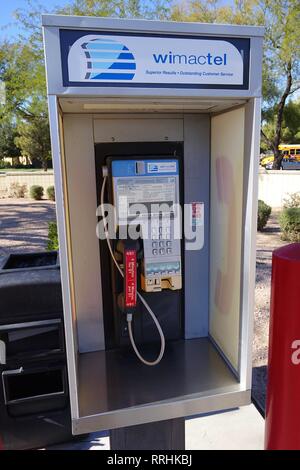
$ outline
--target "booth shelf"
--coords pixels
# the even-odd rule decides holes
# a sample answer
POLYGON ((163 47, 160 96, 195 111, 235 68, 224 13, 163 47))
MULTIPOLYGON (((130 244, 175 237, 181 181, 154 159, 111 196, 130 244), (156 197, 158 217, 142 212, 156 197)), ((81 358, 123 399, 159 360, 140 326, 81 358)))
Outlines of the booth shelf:
POLYGON ((125 353, 118 350, 92 352, 80 354, 78 364, 79 390, 79 419, 73 420, 73 434, 79 434, 99 430, 110 429, 167 419, 214 411, 249 404, 250 400, 250 391, 242 389, 239 382, 208 337, 199 339, 182 340, 167 344, 164 360, 158 366, 151 368, 144 366, 139 362, 131 351, 125 353))

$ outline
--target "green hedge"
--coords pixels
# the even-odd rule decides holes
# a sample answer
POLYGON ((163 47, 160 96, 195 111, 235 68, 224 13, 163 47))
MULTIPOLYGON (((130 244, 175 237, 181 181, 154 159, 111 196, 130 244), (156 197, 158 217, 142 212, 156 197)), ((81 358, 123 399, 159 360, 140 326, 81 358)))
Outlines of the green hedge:
POLYGON ((42 186, 34 185, 30 187, 30 197, 36 200, 41 200, 44 194, 44 190, 42 186))
POLYGON ((11 163, 3 160, 1 158, 0 161, 0 169, 8 169, 12 167, 11 163))
POLYGON ((279 217, 279 223, 282 231, 281 238, 284 240, 295 242, 300 242, 300 207, 295 207, 293 208, 285 208, 281 213, 279 217))
POLYGON ((265 203, 264 201, 260 200, 258 200, 258 206, 257 225, 257 229, 260 231, 262 231, 266 225, 270 216, 272 210, 270 206, 265 203))
POLYGON ((57 250, 59 249, 58 237, 57 228, 57 223, 55 222, 49 222, 48 227, 48 238, 47 249, 48 251, 57 250))
POLYGON ((47 189, 47 195, 49 200, 54 201, 55 201, 55 191, 54 186, 49 186, 47 189))

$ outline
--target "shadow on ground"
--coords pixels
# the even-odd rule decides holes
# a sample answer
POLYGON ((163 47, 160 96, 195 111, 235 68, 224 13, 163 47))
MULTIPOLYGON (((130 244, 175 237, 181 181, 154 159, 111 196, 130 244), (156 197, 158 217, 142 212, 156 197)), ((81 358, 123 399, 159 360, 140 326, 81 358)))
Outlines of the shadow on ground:
POLYGON ((262 366, 258 367, 254 367, 252 373, 252 400, 255 405, 264 418, 265 416, 266 393, 267 381, 267 366, 262 366))
POLYGON ((279 234, 281 232, 280 227, 276 226, 272 226, 268 225, 264 228, 264 232, 267 233, 277 233, 279 234))
POLYGON ((91 433, 81 436, 74 437, 70 442, 58 444, 59 445, 48 446, 46 450, 109 450, 109 433, 106 431, 98 431, 100 432, 91 433))
POLYGON ((265 261, 257 261, 256 266, 256 285, 257 287, 259 283, 263 283, 267 284, 270 283, 271 269, 271 263, 267 260, 265 261))

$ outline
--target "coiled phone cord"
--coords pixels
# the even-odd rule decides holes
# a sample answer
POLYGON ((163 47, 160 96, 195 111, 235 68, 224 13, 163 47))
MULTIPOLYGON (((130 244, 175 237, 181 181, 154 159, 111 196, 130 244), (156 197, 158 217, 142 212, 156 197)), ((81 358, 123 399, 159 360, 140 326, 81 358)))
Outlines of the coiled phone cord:
MULTIPOLYGON (((165 348, 165 338, 161 327, 159 322, 154 313, 146 301, 141 294, 137 292, 139 298, 145 307, 152 318, 157 328, 160 338, 161 342, 161 346, 159 354, 154 361, 146 361, 140 353, 136 345, 133 334, 132 329, 132 314, 127 314, 127 318, 129 336, 132 347, 135 353, 141 362, 148 366, 154 366, 158 364, 161 360, 164 354, 165 348)), ((124 274, 115 257, 112 248, 107 229, 107 221, 104 215, 104 193, 106 185, 107 177, 108 176, 104 176, 101 191, 101 215, 103 219, 104 229, 105 234, 108 247, 112 258, 121 276, 124 278, 124 274)))

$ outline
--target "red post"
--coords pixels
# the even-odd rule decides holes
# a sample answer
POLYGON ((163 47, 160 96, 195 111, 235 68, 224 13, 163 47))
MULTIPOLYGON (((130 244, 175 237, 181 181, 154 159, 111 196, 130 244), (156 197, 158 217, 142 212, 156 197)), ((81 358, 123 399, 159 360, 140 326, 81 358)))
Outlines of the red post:
POLYGON ((268 377, 265 432, 265 448, 269 450, 279 449, 284 450, 300 450, 300 243, 295 243, 279 248, 273 252, 272 269, 269 350, 268 377))

